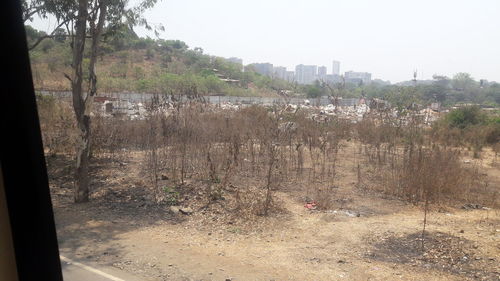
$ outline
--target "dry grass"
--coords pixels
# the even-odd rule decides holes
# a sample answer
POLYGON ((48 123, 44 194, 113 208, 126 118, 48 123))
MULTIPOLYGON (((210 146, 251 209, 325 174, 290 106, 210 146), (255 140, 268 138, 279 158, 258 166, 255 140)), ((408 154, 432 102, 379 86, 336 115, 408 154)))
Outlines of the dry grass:
MULTIPOLYGON (((247 215, 268 215, 270 211, 281 209, 273 193, 283 189, 283 183, 298 180, 322 184, 312 184, 303 190, 304 198, 316 201, 318 208, 324 210, 333 209, 337 200, 335 190, 337 178, 338 153, 345 141, 355 138, 359 142, 362 159, 358 159, 358 187, 372 188, 414 203, 425 202, 444 204, 459 201, 486 204, 497 204, 493 192, 476 165, 464 165, 460 149, 448 145, 422 126, 417 118, 404 125, 396 120, 385 120, 367 119, 355 125, 334 118, 325 122, 314 122, 307 111, 290 113, 277 107, 269 108, 253 106, 234 111, 217 109, 198 102, 191 102, 170 107, 158 100, 156 104, 150 107, 147 120, 124 120, 94 116, 93 123, 92 153, 96 156, 104 156, 119 161, 126 161, 127 153, 132 150, 145 152, 143 174, 153 189, 156 203, 174 204, 170 192, 166 192, 162 178, 167 178, 170 187, 180 191, 190 182, 204 183, 203 198, 207 206, 231 197, 234 212, 247 215), (482 202, 477 193, 483 194, 486 201, 482 202)), ((46 151, 53 154, 61 153, 72 155, 74 143, 74 123, 69 105, 53 100, 49 102, 41 100, 39 107, 46 151)))

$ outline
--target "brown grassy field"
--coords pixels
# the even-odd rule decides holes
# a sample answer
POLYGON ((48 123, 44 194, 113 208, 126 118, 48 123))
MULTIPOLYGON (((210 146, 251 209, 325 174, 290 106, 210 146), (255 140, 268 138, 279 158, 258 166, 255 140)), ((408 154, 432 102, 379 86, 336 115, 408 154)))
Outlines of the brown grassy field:
POLYGON ((287 112, 277 108, 271 109, 251 107, 235 111, 220 110, 196 104, 175 108, 151 107, 147 119, 134 121, 95 117, 91 173, 91 202, 83 204, 72 204, 72 125, 68 110, 62 104, 49 110, 40 110, 61 252, 72 259, 112 266, 131 272, 144 280, 497 280, 500 276, 500 196, 500 171, 496 151, 485 146, 479 154, 463 146, 452 146, 439 141, 416 121, 403 126, 369 120, 356 124, 341 120, 313 121, 307 112, 287 112))
MULTIPOLYGON (((428 216, 426 242, 422 252, 421 239, 423 208, 380 193, 357 187, 357 147, 356 143, 346 143, 339 152, 338 179, 333 189, 334 197, 328 210, 309 210, 304 207, 308 191, 316 186, 328 186, 322 181, 295 180, 275 191, 280 210, 267 217, 243 218, 228 207, 232 194, 218 204, 203 209, 205 202, 201 198, 205 188, 189 181, 184 188, 189 190, 181 204, 193 207, 193 215, 172 214, 167 206, 151 203, 152 189, 142 180, 141 169, 144 153, 134 152, 121 161, 97 160, 93 168, 93 193, 91 203, 76 205, 72 203, 71 185, 65 180, 53 180, 51 186, 61 250, 64 255, 80 260, 113 266, 131 272, 147 280, 223 280, 229 278, 243 280, 498 280, 500 270, 498 263, 500 251, 500 213, 498 209, 462 209, 460 205, 433 208, 428 216)), ((483 166, 492 186, 500 186, 498 168, 490 166, 487 160, 477 164, 483 166)), ((244 178, 238 178, 233 185, 254 185, 244 178)), ((63 166, 69 164, 62 159, 53 159, 63 166)), ((54 167, 50 174, 60 179, 54 167)))

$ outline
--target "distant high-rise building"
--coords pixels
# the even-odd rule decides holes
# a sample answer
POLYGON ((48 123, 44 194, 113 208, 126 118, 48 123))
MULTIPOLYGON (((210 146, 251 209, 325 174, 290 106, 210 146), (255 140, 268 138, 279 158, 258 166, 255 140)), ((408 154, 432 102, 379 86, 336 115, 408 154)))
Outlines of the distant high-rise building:
POLYGON ((322 66, 318 67, 318 75, 317 73, 318 79, 319 79, 323 81, 327 80, 326 79, 327 71, 327 67, 325 66, 322 66))
POLYGON ((286 78, 285 80, 289 82, 295 82, 295 75, 294 71, 286 71, 286 78))
POLYGON ((287 70, 286 67, 285 67, 277 66, 279 67, 274 67, 273 72, 275 77, 281 79, 286 80, 286 74, 287 70))
POLYGON ((229 57, 231 58, 227 58, 227 61, 238 64, 243 65, 243 60, 241 58, 233 57, 229 57))
POLYGON ((339 83, 341 82, 341 78, 340 75, 334 74, 327 74, 326 77, 326 81, 329 83, 339 83))
POLYGON ((349 72, 345 72, 344 78, 345 76, 345 81, 349 83, 354 83, 356 84, 361 82, 364 84, 369 84, 371 81, 371 73, 365 72, 361 72, 347 71, 349 72))
POLYGON ((300 84, 311 84, 316 80, 317 74, 317 66, 315 65, 305 65, 301 64, 296 66, 295 76, 295 80, 300 84))
POLYGON ((273 74, 273 64, 269 63, 254 63, 252 65, 257 73, 259 73, 263 75, 270 76, 273 74))
POLYGON ((336 75, 340 75, 340 62, 334 60, 332 64, 332 74, 336 75))

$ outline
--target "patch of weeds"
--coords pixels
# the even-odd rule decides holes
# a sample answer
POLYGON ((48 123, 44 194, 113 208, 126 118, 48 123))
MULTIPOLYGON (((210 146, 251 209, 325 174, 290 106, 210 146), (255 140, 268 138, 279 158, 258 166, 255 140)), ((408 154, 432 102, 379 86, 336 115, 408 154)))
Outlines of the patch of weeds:
POLYGON ((180 193, 173 188, 169 188, 168 186, 165 186, 163 189, 164 192, 166 197, 165 196, 165 201, 170 205, 177 205, 180 197, 180 193))

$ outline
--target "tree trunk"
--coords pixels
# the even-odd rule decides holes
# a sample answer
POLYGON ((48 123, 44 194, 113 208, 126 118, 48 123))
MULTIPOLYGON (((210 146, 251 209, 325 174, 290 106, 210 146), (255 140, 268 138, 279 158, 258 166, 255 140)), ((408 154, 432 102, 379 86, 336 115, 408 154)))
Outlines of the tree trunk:
POLYGON ((72 65, 73 73, 71 81, 73 104, 79 132, 77 142, 76 161, 75 184, 75 190, 74 199, 76 203, 87 202, 89 193, 88 182, 89 148, 90 124, 89 119, 84 117, 84 111, 83 84, 83 70, 82 66, 84 49, 85 49, 86 26, 88 13, 88 4, 87 0, 79 0, 78 16, 75 25, 75 34, 72 47, 73 55, 72 65))
POLYGON ((87 0, 79 0, 79 12, 75 27, 76 32, 73 43, 73 72, 72 85, 73 105, 79 131, 77 143, 76 160, 75 187, 75 203, 88 202, 89 198, 89 171, 91 144, 91 128, 90 124, 91 120, 90 115, 93 102, 93 98, 97 92, 97 77, 95 71, 95 65, 98 55, 98 46, 105 20, 107 8, 107 2, 102 0, 99 10, 99 15, 97 19, 97 11, 91 16, 89 21, 91 37, 91 45, 89 67, 88 91, 84 97, 83 80, 83 57, 85 46, 87 24, 88 12, 88 4, 87 0))
POLYGON ((89 198, 89 175, 90 149, 90 116, 83 116, 83 122, 78 122, 79 134, 78 142, 77 147, 76 164, 75 183, 75 199, 74 197, 76 203, 88 202, 89 198))
POLYGON ((272 189, 272 179, 273 165, 275 164, 276 158, 276 148, 272 146, 274 144, 270 143, 269 151, 269 155, 270 159, 269 160, 269 164, 267 176, 266 195, 264 205, 264 216, 267 216, 268 214, 271 203, 272 189))

